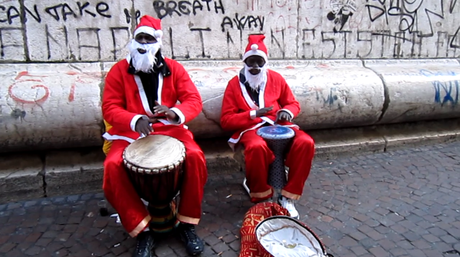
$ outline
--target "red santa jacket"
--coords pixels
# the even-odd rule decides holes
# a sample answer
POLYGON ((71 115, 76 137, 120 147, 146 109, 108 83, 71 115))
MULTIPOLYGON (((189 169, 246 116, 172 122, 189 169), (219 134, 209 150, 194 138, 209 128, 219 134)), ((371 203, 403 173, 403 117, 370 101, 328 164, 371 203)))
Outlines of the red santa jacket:
MULTIPOLYGON (((300 113, 300 105, 283 77, 278 73, 272 70, 268 70, 267 79, 267 83, 259 88, 259 108, 253 101, 248 93, 244 84, 240 83, 238 76, 236 76, 230 80, 225 91, 223 100, 221 116, 221 125, 222 129, 235 132, 228 141, 232 149, 246 131, 258 128, 266 123, 274 124, 276 119, 277 113, 282 110, 288 112, 293 119, 300 113), (249 111, 272 106, 272 110, 262 117, 251 118, 249 111)), ((284 122, 279 125, 294 127, 298 127, 294 123, 284 122)))
MULTIPOLYGON (((141 114, 152 117, 153 113, 151 112, 147 98, 139 76, 128 73, 129 64, 128 60, 124 59, 113 66, 106 76, 102 102, 103 119, 113 127, 104 134, 104 139, 111 140, 123 139, 131 142, 138 138, 139 134, 134 131, 135 123, 141 114)), ((158 88, 158 100, 159 104, 167 106, 179 116, 179 126, 182 126, 196 117, 202 110, 202 103, 200 94, 182 65, 172 59, 164 58, 169 69, 172 75, 164 77, 160 74, 158 79, 159 83, 158 88)), ((161 123, 154 123, 153 128, 166 125, 171 123, 166 120, 161 120, 161 123)))

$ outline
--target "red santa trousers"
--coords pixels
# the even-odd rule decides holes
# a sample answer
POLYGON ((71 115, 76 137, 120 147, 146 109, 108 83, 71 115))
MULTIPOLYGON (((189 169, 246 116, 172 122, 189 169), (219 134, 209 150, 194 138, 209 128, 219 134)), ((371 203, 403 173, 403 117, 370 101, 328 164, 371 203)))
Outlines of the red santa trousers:
MULTIPOLYGON (((123 164, 123 150, 130 144, 123 140, 115 140, 113 143, 104 163, 104 171, 103 188, 106 198, 118 213, 121 221, 124 227, 129 234, 134 237, 148 226, 151 218, 144 204, 135 191, 134 187, 131 183, 123 164)), ((164 126, 157 129, 152 134, 160 134, 173 136, 183 143, 186 149, 186 160, 184 163, 184 169, 183 180, 180 192, 180 199, 177 217, 179 221, 192 224, 198 224, 201 217, 201 208, 204 188, 207 178, 207 171, 204 153, 193 139, 191 132, 178 126, 164 126)))
MULTIPOLYGON (((244 150, 245 162, 247 185, 250 190, 251 201, 255 203, 272 197, 273 193, 272 188, 268 183, 268 175, 269 165, 274 161, 275 157, 273 153, 267 145, 266 141, 255 133, 258 130, 249 130, 243 134, 239 142, 244 146, 244 150)), ((298 200, 302 193, 305 182, 309 175, 315 150, 314 145, 314 140, 305 132, 296 128, 292 128, 295 132, 295 136, 293 139, 292 144, 286 156, 285 165, 289 167, 289 170, 287 183, 280 193, 290 199, 298 200)))

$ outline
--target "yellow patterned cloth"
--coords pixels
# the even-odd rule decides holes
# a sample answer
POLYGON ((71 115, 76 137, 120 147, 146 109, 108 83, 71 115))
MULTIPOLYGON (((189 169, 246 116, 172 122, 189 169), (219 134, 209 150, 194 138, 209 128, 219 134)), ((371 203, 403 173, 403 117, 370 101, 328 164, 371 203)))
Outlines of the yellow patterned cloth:
MULTIPOLYGON (((104 139, 103 147, 102 148, 103 152, 107 155, 111 147, 112 143, 111 141, 108 141, 104 139)), ((105 130, 106 131, 110 130, 111 127, 112 129, 112 126, 104 120, 105 130)))
POLYGON ((280 206, 279 204, 270 202, 266 202, 262 203, 259 203, 250 208, 245 215, 240 233, 241 235, 241 248, 240 252, 239 257, 272 257, 272 255, 266 251, 256 238, 255 230, 258 224, 265 219, 272 216, 278 215, 282 215, 289 216, 288 210, 280 206))

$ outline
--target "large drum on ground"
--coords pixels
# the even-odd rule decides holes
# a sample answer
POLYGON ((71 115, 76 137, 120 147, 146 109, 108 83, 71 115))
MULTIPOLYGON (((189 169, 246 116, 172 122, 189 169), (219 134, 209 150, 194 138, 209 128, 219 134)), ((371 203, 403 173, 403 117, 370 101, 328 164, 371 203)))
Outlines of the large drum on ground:
POLYGON ((262 202, 251 207, 245 214, 240 231, 241 238, 240 257, 251 257, 255 256, 262 257, 330 257, 333 255, 327 253, 325 248, 320 239, 313 231, 302 222, 289 216, 288 210, 273 202, 262 202))
POLYGON ((276 189, 282 189, 285 185, 287 181, 284 161, 286 153, 290 146, 292 139, 295 135, 294 130, 288 127, 281 126, 275 125, 277 126, 270 126, 262 127, 257 130, 257 134, 263 138, 267 143, 268 147, 272 150, 275 156, 275 160, 270 166, 268 183, 276 189))
POLYGON ((322 257, 333 256, 326 252, 325 248, 320 239, 310 228, 303 223, 288 216, 283 215, 279 216, 274 216, 266 218, 257 225, 255 232, 258 242, 267 252, 276 257, 322 257))
POLYGON ((176 222, 175 219, 176 208, 173 200, 179 192, 182 182, 183 164, 185 160, 185 147, 182 142, 172 137, 164 135, 149 135, 149 136, 136 140, 125 149, 123 155, 123 159, 127 172, 132 183, 139 196, 143 199, 148 202, 148 208, 152 218, 151 224, 154 231, 161 232, 170 231, 176 222))

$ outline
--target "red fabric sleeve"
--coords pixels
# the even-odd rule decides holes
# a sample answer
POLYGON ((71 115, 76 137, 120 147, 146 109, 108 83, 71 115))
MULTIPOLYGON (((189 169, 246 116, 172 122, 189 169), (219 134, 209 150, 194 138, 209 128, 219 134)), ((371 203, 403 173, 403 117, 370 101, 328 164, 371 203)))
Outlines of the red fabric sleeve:
POLYGON ((225 91, 223 99, 221 115, 221 125, 222 129, 229 131, 234 131, 243 130, 253 126, 261 122, 261 118, 251 119, 250 114, 251 109, 249 107, 245 102, 240 89, 239 84, 238 78, 235 77, 231 80, 230 80, 225 91))
POLYGON ((118 127, 118 130, 125 131, 132 131, 130 125, 131 119, 138 113, 133 113, 126 110, 127 108, 127 100, 125 96, 125 84, 123 78, 122 72, 124 72, 119 69, 125 66, 120 65, 121 61, 113 66, 106 76, 105 83, 103 91, 102 106, 102 112, 104 120, 114 127, 118 127))
POLYGON ((175 86, 178 100, 181 103, 177 103, 174 107, 179 109, 185 117, 184 124, 192 120, 197 116, 198 116, 202 109, 202 101, 201 97, 197 88, 192 81, 189 75, 183 66, 174 60, 168 59, 168 67, 170 68, 174 86, 175 86))

